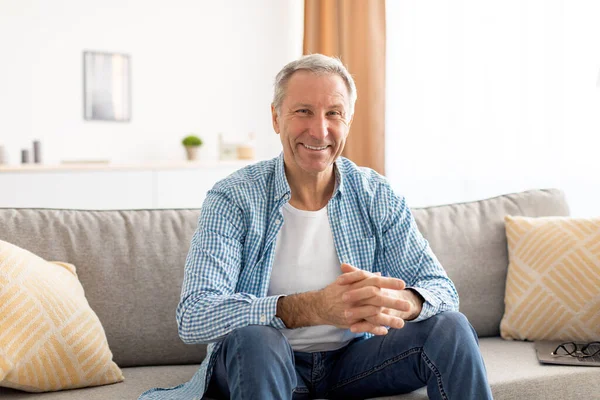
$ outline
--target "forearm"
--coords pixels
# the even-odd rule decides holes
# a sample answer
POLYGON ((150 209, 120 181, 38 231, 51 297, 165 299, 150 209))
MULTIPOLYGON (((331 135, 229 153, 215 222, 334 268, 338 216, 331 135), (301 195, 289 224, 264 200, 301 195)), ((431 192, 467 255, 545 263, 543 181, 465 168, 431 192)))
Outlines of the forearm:
POLYGON ((275 317, 278 296, 272 296, 261 298, 244 293, 237 293, 229 296, 189 296, 180 303, 177 310, 177 319, 179 335, 183 342, 190 344, 204 344, 219 341, 236 329, 251 325, 269 325, 279 329, 284 328, 283 324, 275 317))
POLYGON ((459 301, 457 292, 453 283, 427 244, 425 244, 419 260, 414 262, 414 275, 407 277, 406 281, 407 285, 407 289, 411 289, 418 293, 423 297, 424 301, 421 312, 418 317, 411 321, 417 322, 425 320, 444 311, 458 311, 459 301))
POLYGON ((310 326, 321 325, 325 324, 319 313, 322 301, 320 292, 316 291, 312 291, 281 297, 278 299, 276 316, 281 319, 287 328, 291 329, 310 326))

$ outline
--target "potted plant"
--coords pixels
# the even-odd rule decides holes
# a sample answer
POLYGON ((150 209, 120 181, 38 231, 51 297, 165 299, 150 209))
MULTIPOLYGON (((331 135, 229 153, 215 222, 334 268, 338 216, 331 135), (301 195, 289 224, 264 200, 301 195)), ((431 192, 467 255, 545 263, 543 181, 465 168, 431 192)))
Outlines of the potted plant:
POLYGON ((187 158, 190 162, 198 159, 198 151, 199 147, 204 143, 198 136, 193 135, 189 135, 182 140, 182 143, 186 150, 187 158))

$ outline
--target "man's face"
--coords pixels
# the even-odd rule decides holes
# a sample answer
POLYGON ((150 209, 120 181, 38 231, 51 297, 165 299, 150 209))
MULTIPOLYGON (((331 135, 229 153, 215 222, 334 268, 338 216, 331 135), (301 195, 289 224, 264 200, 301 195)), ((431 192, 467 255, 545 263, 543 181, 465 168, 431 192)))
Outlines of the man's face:
POLYGON ((334 162, 342 153, 351 123, 351 117, 349 113, 349 97, 347 89, 342 78, 335 74, 315 74, 311 72, 302 70, 294 73, 287 83, 287 91, 280 108, 280 114, 272 107, 273 126, 276 133, 280 134, 286 167, 290 168, 295 171, 316 175, 329 170, 334 162))

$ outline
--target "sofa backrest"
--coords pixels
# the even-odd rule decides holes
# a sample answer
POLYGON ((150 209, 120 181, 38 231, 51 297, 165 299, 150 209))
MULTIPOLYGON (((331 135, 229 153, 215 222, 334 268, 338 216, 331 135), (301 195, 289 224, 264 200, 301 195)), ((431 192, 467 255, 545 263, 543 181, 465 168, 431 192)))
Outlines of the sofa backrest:
POLYGON ((91 308, 96 312, 105 330, 114 361, 121 367, 150 365, 198 363, 206 356, 206 345, 195 346, 185 345, 178 336, 175 314, 180 295, 185 261, 191 238, 197 225, 199 210, 159 210, 93 211, 39 209, 0 209, 0 239, 24 248, 49 261, 62 261, 74 264, 91 308))
MULTIPOLYGON (((130 366, 199 363, 206 355, 206 347, 185 345, 179 340, 174 313, 179 300, 185 260, 192 235, 197 225, 199 210, 152 210, 94 211, 39 209, 0 209, 0 239, 22 247, 50 261, 62 261, 74 264, 90 305, 103 324, 116 363, 123 367, 130 366)), ((503 218, 506 214, 527 216, 568 215, 568 209, 562 192, 555 190, 539 190, 503 196, 476 202, 415 209, 414 215, 421 231, 457 286, 461 300, 461 311, 468 316, 480 336, 497 335, 503 308, 504 290, 508 260, 503 218)))
POLYGON ((505 195, 479 201, 431 207, 413 210, 413 214, 421 232, 428 241, 431 247, 457 288, 460 300, 460 311, 467 316, 479 336, 498 336, 500 322, 504 312, 504 297, 508 263, 508 252, 504 221, 504 215, 536 217, 547 216, 569 216, 569 209, 563 192, 555 189, 533 190, 520 193, 505 195))

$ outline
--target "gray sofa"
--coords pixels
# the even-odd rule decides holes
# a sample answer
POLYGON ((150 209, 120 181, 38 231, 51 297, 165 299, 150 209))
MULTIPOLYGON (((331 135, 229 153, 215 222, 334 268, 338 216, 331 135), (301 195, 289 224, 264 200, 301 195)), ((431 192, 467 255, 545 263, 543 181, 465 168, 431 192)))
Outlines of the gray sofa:
MULTIPOLYGON (((184 345, 178 338, 175 316, 183 275, 183 267, 190 240, 196 227, 199 210, 157 210, 89 211, 43 209, 0 209, 0 238, 29 250, 48 260, 59 260, 75 264, 89 303, 103 324, 116 363, 123 369, 125 381, 115 385, 43 394, 29 394, 0 388, 0 398, 8 400, 25 399, 64 400, 136 399, 143 391, 155 386, 166 387, 177 385, 191 378, 205 354, 205 345, 184 345)), ((503 218, 505 214, 531 216, 569 215, 564 193, 558 190, 536 190, 474 202, 415 209, 414 216, 423 234, 455 283, 461 299, 461 311, 467 316, 478 333, 494 397, 498 400, 517 399, 539 400, 558 399, 600 399, 600 368, 593 368, 540 365, 536 359, 532 343, 505 341, 499 337, 499 326, 503 311, 504 291, 508 260, 503 218)), ((405 400, 427 399, 425 388, 409 394, 392 398, 405 400)))

